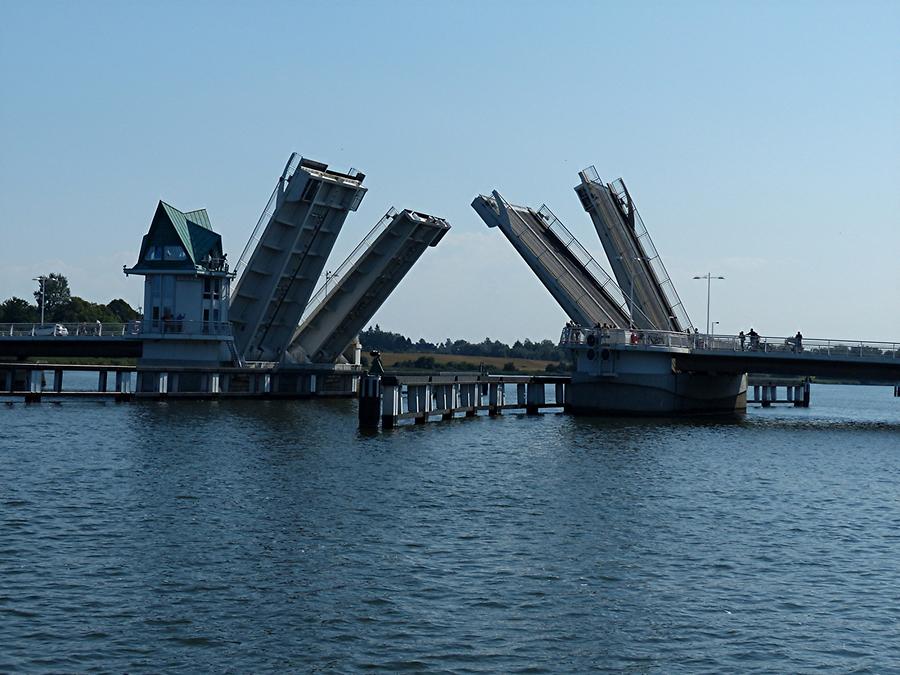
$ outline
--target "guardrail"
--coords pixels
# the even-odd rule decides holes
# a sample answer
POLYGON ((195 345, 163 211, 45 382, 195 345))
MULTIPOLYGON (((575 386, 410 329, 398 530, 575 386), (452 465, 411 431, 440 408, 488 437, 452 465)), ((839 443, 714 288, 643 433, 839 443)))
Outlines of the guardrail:
POLYGON ((140 321, 123 323, 80 322, 76 323, 8 323, 0 324, 0 338, 7 337, 99 337, 121 336, 140 333, 140 321))
POLYGON ((308 301, 297 325, 302 325, 307 318, 315 311, 328 295, 329 291, 334 289, 340 280, 363 255, 399 213, 392 205, 388 210, 344 261, 335 271, 324 273, 324 281, 308 301))
POLYGON ((697 333, 609 328, 585 328, 568 324, 561 333, 560 347, 610 345, 639 347, 682 348, 703 352, 791 353, 796 355, 821 356, 840 358, 867 358, 900 359, 900 342, 864 341, 847 339, 801 338, 799 345, 795 337, 750 335, 709 335, 697 333))
POLYGON ((8 323, 0 324, 0 338, 21 338, 25 337, 66 339, 75 337, 82 338, 101 337, 105 338, 118 337, 130 337, 146 334, 228 335, 233 334, 230 322, 189 321, 173 319, 154 321, 150 320, 121 323, 84 322, 70 323, 8 323))

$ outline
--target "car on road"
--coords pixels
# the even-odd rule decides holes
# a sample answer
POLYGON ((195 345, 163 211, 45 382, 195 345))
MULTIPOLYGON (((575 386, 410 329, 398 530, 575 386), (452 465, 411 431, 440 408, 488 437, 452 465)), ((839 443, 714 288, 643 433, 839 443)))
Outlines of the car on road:
POLYGON ((34 327, 34 336, 68 336, 68 329, 64 326, 60 324, 46 324, 34 327))

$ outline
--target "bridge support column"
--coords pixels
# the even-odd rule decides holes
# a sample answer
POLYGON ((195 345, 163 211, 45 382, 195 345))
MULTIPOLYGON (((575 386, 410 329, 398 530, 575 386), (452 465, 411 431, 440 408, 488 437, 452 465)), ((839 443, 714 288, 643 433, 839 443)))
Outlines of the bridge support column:
POLYGON ((565 405, 565 385, 562 383, 555 383, 555 401, 556 405, 561 407, 565 405))
POLYGON ((124 372, 117 370, 115 373, 115 389, 117 393, 127 393, 127 379, 124 372))
POLYGON ((453 389, 454 385, 435 385, 435 410, 442 410, 442 420, 450 420, 453 416, 453 389))
POLYGON ((107 374, 108 374, 106 370, 100 370, 98 373, 98 390, 96 391, 103 393, 107 391, 107 374))
POLYGON ((39 403, 41 400, 41 371, 36 371, 28 369, 30 370, 25 371, 25 386, 26 390, 25 399, 25 403, 39 403))
POLYGON ((517 397, 516 401, 517 405, 521 406, 525 406, 527 402, 527 388, 526 384, 522 383, 517 383, 517 397))
POLYGON ((407 398, 409 411, 417 413, 415 420, 415 424, 421 424, 427 422, 429 413, 432 408, 431 403, 432 395, 430 383, 422 385, 407 385, 407 398))
POLYGON ((382 393, 381 380, 380 376, 374 375, 368 375, 361 378, 361 382, 359 400, 359 428, 365 430, 378 430, 382 412, 382 393))
POLYGON ((476 385, 466 383, 457 385, 459 389, 459 406, 467 409, 464 416, 468 417, 476 416, 477 412, 475 409, 476 404, 475 399, 475 392, 477 385, 476 385))
POLYGON ((9 392, 13 391, 14 374, 12 370, 4 370, 4 391, 9 392))
POLYGON ((803 386, 803 400, 802 407, 808 408, 810 404, 810 383, 808 379, 803 386))
POLYGON ((398 416, 401 412, 401 394, 399 385, 382 385, 382 406, 381 410, 382 418, 382 427, 385 429, 393 429, 396 425, 398 416))
POLYGON ((545 404, 545 385, 542 383, 529 382, 527 386, 527 395, 526 414, 537 414, 540 406, 545 404))
POLYGON ((54 371, 53 388, 56 393, 61 393, 63 385, 63 369, 55 369, 54 371))
POLYGON ((168 373, 164 372, 160 372, 157 377, 157 393, 162 396, 165 396, 168 392, 168 373))
POLYGON ((900 397, 900 385, 895 385, 894 388, 894 397, 900 397))
POLYGON ((761 400, 762 407, 770 407, 771 403, 770 398, 770 393, 771 391, 769 385, 763 385, 762 388, 762 402, 761 400))
POLYGON ((504 384, 500 383, 489 383, 489 416, 495 416, 501 413, 505 398, 504 384))

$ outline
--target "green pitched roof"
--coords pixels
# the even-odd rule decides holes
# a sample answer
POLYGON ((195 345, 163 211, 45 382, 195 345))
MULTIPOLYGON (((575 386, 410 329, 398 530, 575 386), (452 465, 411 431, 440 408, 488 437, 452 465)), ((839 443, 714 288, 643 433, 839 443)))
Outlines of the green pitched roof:
POLYGON ((206 209, 197 210, 183 213, 185 219, 209 230, 212 230, 211 224, 206 209))
MULTIPOLYGON (((222 256, 221 236, 212 230, 206 209, 184 212, 160 200, 148 233, 144 237, 137 267, 145 266, 149 261, 144 261, 148 247, 156 245, 173 245, 177 242, 183 246, 191 267, 199 266, 207 256, 218 257, 222 256)), ((153 266, 177 267, 185 266, 174 261, 152 261, 153 266)))
POLYGON ((160 203, 169 218, 184 246, 188 255, 196 266, 221 240, 221 236, 212 231, 207 213, 205 209, 185 213, 161 201, 160 203))

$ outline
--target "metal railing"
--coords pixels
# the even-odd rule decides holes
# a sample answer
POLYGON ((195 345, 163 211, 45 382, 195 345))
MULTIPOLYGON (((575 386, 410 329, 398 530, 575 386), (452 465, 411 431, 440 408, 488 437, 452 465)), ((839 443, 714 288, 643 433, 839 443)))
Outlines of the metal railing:
POLYGON ((284 190, 288 182, 296 171, 303 158, 295 151, 289 159, 282 174, 279 179, 249 238, 233 271, 237 284, 243 271, 256 248, 265 228, 273 215, 277 207, 278 194, 284 190))
POLYGON ((572 325, 568 325, 562 329, 559 346, 566 347, 605 345, 674 348, 682 348, 689 349, 693 347, 693 334, 685 332, 610 328, 588 328, 572 325))
POLYGON ((888 360, 900 359, 900 342, 866 341, 847 339, 802 338, 799 344, 795 337, 748 335, 709 335, 693 332, 683 332, 590 328, 568 325, 561 332, 560 347, 570 347, 604 345, 643 348, 652 347, 673 348, 684 348, 699 352, 723 352, 756 354, 791 354, 801 357, 819 358, 823 357, 840 358, 874 358, 888 360))
MULTIPOLYGON (((513 205, 496 192, 509 215, 514 215, 518 222, 518 228, 511 216, 509 221, 512 232, 531 252, 540 263, 545 255, 554 256, 559 255, 542 240, 543 251, 536 250, 522 235, 526 230, 532 230, 526 223, 523 211, 532 215, 536 214, 540 220, 566 248, 596 282, 599 287, 609 295, 609 300, 620 309, 626 317, 630 316, 622 291, 615 282, 545 204, 537 211, 527 207, 513 205)), ((551 266, 543 265, 546 272, 563 287, 562 278, 551 266)), ((499 212, 499 207, 494 196, 479 195, 493 208, 499 212)), ((582 286, 583 293, 572 301, 583 309, 582 300, 590 291, 582 286)), ((599 303, 598 298, 593 299, 599 303)))
POLYGON ((866 341, 847 339, 809 338, 804 337, 798 341, 796 337, 748 335, 741 336, 696 334, 694 349, 705 351, 756 352, 767 353, 791 353, 799 355, 813 356, 900 359, 900 342, 866 341))
POLYGON ((171 319, 159 320, 145 319, 136 334, 163 334, 170 335, 174 334, 228 336, 232 335, 232 326, 231 322, 193 321, 178 319, 171 319))
POLYGON ((120 323, 85 322, 49 323, 0 323, 0 339, 9 338, 53 338, 57 339, 78 338, 96 338, 132 337, 147 334, 232 335, 232 327, 229 322, 191 321, 174 319, 166 320, 155 320, 146 319, 120 323))
POLYGON ((612 278, 555 215, 547 205, 543 204, 537 212, 540 217, 547 223, 548 228, 572 254, 582 266, 596 281, 601 288, 627 317, 629 315, 628 304, 622 291, 612 278))
POLYGON ((51 337, 63 338, 68 337, 112 337, 130 335, 140 333, 140 321, 135 321, 123 323, 81 322, 73 323, 6 323, 0 324, 0 339, 7 337, 36 337, 40 338, 51 337))
POLYGON ((354 249, 339 267, 332 272, 326 272, 325 280, 308 301, 299 321, 298 325, 304 322, 336 287, 345 274, 351 269, 399 213, 394 207, 390 207, 385 214, 354 249))
POLYGON ((635 238, 640 248, 657 285, 663 294, 671 312, 678 320, 682 328, 692 327, 691 322, 680 298, 643 221, 626 188, 623 179, 619 178, 609 185, 615 199, 627 206, 633 216, 635 238))

